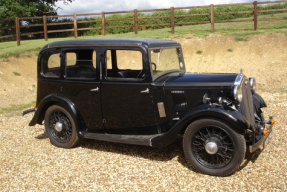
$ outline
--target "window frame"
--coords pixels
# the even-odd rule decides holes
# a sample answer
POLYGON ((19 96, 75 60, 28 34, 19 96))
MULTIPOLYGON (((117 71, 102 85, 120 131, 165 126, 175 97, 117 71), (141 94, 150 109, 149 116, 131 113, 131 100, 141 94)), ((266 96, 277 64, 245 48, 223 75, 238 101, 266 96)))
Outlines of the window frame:
MULTIPOLYGON (((100 52, 100 48, 98 47, 65 47, 61 49, 61 53, 62 57, 60 58, 62 58, 61 62, 63 77, 64 80, 73 81, 99 81, 99 77, 100 69, 99 64, 100 52), (66 76, 66 62, 65 53, 68 52, 75 52, 79 50, 91 50, 95 51, 96 55, 96 68, 94 68, 96 72, 96 74, 94 78, 86 78, 70 77, 66 76)), ((95 67, 94 64, 93 67, 95 67)))
MULTIPOLYGON (((102 50, 101 64, 102 72, 101 70, 102 79, 103 81, 112 82, 133 82, 137 83, 142 82, 149 82, 150 78, 150 69, 148 68, 146 62, 147 64, 148 59, 147 54, 143 49, 136 47, 104 47, 102 50), (122 50, 139 51, 142 55, 142 61, 143 69, 145 73, 145 77, 143 78, 132 78, 114 77, 108 77, 107 74, 107 65, 105 59, 106 55, 106 51, 108 51, 109 50, 122 50)), ((117 61, 115 67, 114 65, 112 60, 112 67, 114 67, 116 69, 112 68, 112 70, 117 70, 117 71, 122 70, 123 72, 123 69, 119 69, 118 66, 117 61)), ((111 53, 111 59, 113 59, 113 55, 111 53)))
POLYGON ((176 72, 180 73, 184 73, 186 72, 186 68, 183 55, 183 51, 181 46, 170 46, 166 47, 152 47, 148 48, 147 52, 150 69, 150 72, 152 81, 156 81, 159 78, 167 74, 172 73, 176 73, 176 72), (157 76, 153 76, 153 73, 151 63, 151 58, 150 51, 156 49, 161 49, 159 50, 166 49, 173 49, 171 48, 181 49, 182 59, 183 67, 184 65, 183 69, 178 69, 180 70, 174 69, 176 70, 171 70, 161 73, 161 75, 157 76))
MULTIPOLYGON (((46 50, 42 53, 41 54, 39 58, 40 67, 40 71, 39 71, 41 76, 45 78, 56 79, 60 79, 62 76, 62 61, 61 50, 59 49, 48 49, 50 50, 46 50), (58 76, 47 76, 45 75, 43 70, 44 70, 43 64, 42 60, 45 54, 49 52, 58 52, 59 54, 60 65, 59 67, 60 71, 60 75, 58 76)), ((48 58, 47 65, 48 67, 48 62, 49 60, 48 58)))

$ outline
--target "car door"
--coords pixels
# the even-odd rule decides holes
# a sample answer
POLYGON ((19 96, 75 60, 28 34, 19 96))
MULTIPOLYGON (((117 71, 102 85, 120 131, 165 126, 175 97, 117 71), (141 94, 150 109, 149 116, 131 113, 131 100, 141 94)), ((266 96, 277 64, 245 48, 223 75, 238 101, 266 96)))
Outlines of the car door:
POLYGON ((99 71, 99 67, 97 67, 98 59, 98 50, 95 48, 67 48, 62 50, 62 54, 63 56, 62 61, 63 65, 64 77, 62 85, 62 94, 73 102, 80 113, 84 122, 88 132, 104 133, 102 118, 100 97, 99 88, 100 90, 99 71))
POLYGON ((101 91, 102 111, 104 122, 104 127, 106 132, 112 134, 146 135, 159 133, 155 116, 153 103, 151 95, 149 91, 150 87, 147 71, 150 70, 143 64, 147 61, 144 58, 142 50, 136 49, 131 49, 112 48, 103 50, 101 61, 102 65, 102 76, 101 91))

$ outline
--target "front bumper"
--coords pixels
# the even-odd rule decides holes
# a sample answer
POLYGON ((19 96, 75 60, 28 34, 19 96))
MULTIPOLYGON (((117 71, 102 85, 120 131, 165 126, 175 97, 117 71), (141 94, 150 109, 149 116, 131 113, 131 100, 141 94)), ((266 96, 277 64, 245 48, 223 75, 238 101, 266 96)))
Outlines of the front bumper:
MULTIPOLYGON (((264 143, 263 147, 265 148, 266 146, 270 141, 272 137, 272 132, 273 126, 271 123, 268 128, 266 128, 268 132, 268 134, 267 135, 262 137, 258 142, 253 145, 250 145, 249 148, 249 152, 252 153, 256 150, 264 143)), ((267 127, 267 124, 266 125, 267 127)))

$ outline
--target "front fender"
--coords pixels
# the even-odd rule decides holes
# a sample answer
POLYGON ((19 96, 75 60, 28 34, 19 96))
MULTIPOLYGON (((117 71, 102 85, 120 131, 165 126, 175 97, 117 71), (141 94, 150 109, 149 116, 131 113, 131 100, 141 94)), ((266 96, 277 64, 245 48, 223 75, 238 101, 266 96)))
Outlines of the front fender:
POLYGON ((263 99, 259 94, 255 93, 253 93, 252 95, 253 103, 254 111, 255 115, 254 113, 256 119, 260 121, 261 110, 259 109, 266 107, 267 107, 267 105, 263 99))
POLYGON ((50 106, 55 104, 59 104, 69 111, 71 116, 73 117, 77 126, 76 126, 78 130, 77 130, 79 133, 86 130, 83 122, 83 120, 79 112, 76 107, 69 99, 62 95, 58 94, 50 94, 41 100, 40 104, 37 106, 37 110, 35 112, 34 116, 29 124, 29 126, 33 126, 37 124, 42 124, 43 119, 44 121, 44 116, 46 111, 50 106))
POLYGON ((238 112, 228 107, 225 108, 212 106, 206 105, 208 106, 203 106, 195 110, 189 112, 182 117, 168 132, 161 136, 156 138, 152 139, 152 146, 155 147, 163 147, 168 145, 172 143, 177 137, 181 130, 185 128, 193 121, 197 119, 206 118, 213 118, 220 119, 230 125, 232 129, 241 134, 250 127, 250 123, 238 112))

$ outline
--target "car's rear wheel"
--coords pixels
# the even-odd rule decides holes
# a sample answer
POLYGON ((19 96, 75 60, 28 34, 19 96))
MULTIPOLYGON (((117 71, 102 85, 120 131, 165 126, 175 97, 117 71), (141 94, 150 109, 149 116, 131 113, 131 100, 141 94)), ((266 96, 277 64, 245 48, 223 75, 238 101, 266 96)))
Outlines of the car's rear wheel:
POLYGON ((237 133, 230 127, 226 124, 219 120, 213 119, 200 119, 190 124, 187 128, 184 135, 183 142, 183 148, 187 159, 195 169, 202 173, 210 175, 219 176, 223 176, 228 175, 232 173, 237 170, 243 161, 245 156, 246 149, 246 145, 245 140, 243 135, 237 133))
POLYGON ((65 148, 69 148, 73 147, 78 143, 79 139, 77 132, 76 126, 75 122, 73 118, 67 110, 61 106, 57 105, 53 105, 48 108, 45 114, 45 126, 46 132, 52 144, 58 147, 65 148))

